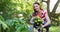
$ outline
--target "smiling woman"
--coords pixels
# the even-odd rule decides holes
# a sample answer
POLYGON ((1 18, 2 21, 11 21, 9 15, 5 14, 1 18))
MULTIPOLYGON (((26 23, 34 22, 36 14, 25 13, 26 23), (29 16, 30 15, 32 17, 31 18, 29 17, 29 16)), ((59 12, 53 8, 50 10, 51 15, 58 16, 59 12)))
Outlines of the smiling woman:
POLYGON ((42 31, 40 29, 41 27, 40 26, 43 21, 44 23, 44 25, 42 25, 42 28, 46 28, 46 32, 49 32, 49 29, 51 22, 48 15, 47 11, 45 11, 45 10, 41 8, 40 4, 37 2, 36 1, 33 5, 34 13, 33 11, 32 17, 30 21, 30 22, 34 22, 33 27, 37 29, 38 31, 38 32, 42 31), (38 23, 38 20, 37 20, 38 18, 35 19, 36 16, 37 16, 42 19, 39 19, 40 20, 43 19, 44 20, 40 23, 39 21, 38 23), (35 21, 36 19, 36 22, 35 22, 34 19, 35 21))
MULTIPOLYGON (((44 22, 44 25, 42 25, 43 28, 46 28, 46 30, 49 30, 49 28, 50 26, 47 25, 47 24, 50 24, 50 19, 51 19, 52 22, 52 25, 56 25, 57 26, 57 25, 60 25, 60 14, 56 14, 51 12, 51 15, 49 9, 48 8, 49 8, 49 6, 50 6, 51 9, 50 10, 53 8, 52 6, 54 5, 55 2, 58 0, 50 0, 51 2, 50 2, 51 5, 48 5, 50 3, 48 2, 49 0, 47 0, 46 4, 47 3, 47 5, 46 6, 47 8, 44 9, 47 9, 47 11, 46 11, 43 9, 45 6, 43 6, 42 0, 0 0, 0 14, 3 18, 1 19, 1 17, 0 18, 1 20, 3 20, 3 21, 0 21, 0 24, 2 24, 2 26, 0 25, 0 27, 1 29, 0 29, 0 32, 5 32, 6 31, 6 32, 30 32, 30 30, 33 32, 34 32, 34 29, 36 27, 38 26, 37 30, 38 29, 38 31, 40 31, 40 26, 39 26, 41 23, 44 22), (34 19, 35 18, 36 21, 35 21, 35 23, 34 22, 32 22, 33 24, 31 25, 31 27, 30 27, 30 22, 29 22, 31 18, 34 19), (39 22, 41 17, 43 21, 42 22, 39 22), (35 1, 38 1, 39 3, 35 3, 35 1), (32 17, 30 18, 30 15, 32 15, 32 17), (35 16, 39 16, 35 18, 35 16), (36 23, 36 22, 39 22, 39 23, 36 23), (45 27, 45 26, 48 26, 48 27, 45 27), (48 17, 48 15, 50 16, 48 17), (49 17, 51 18, 49 19, 49 17), (49 13, 46 13, 49 12, 49 13), (39 20, 38 17, 39 17, 39 20), (54 1, 56 1, 54 2, 54 1), (5 18, 3 19, 3 18, 5 18), (6 29, 6 28, 8 28, 6 29), (34 4, 33 3, 34 3, 34 4), (53 5, 52 4, 53 4, 53 5), (19 16, 19 17, 18 17, 19 16), (37 19, 37 20, 36 20, 37 19), (36 23, 36 24, 35 23, 36 23), (47 24, 46 24, 47 23, 47 24), (1 28, 2 27, 2 28, 1 28), (34 28, 33 28, 34 27, 34 28), (30 28, 30 29, 29 29, 30 28)), ((50 31, 54 29, 53 27, 50 28, 50 31)), ((60 7, 58 5, 54 6, 57 7, 58 6, 58 8, 57 9, 60 7)), ((58 29, 60 30, 58 27, 55 31, 57 32, 56 30, 58 29)), ((53 12, 56 10, 56 8, 54 10, 53 12)), ((54 26, 54 27, 57 28, 54 26)), ((58 2, 59 2, 60 0, 58 2)), ((60 9, 59 9, 60 10, 60 9)), ((59 12, 59 11, 58 11, 59 12)), ((54 31, 53 32, 54 32, 54 31)))

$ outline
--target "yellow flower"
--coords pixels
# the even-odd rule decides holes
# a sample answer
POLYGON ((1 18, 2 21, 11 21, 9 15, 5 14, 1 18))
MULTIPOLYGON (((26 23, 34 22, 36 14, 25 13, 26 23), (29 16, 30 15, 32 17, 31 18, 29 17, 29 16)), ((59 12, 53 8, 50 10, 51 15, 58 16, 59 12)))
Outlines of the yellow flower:
POLYGON ((42 24, 43 23, 43 19, 38 16, 35 16, 34 21, 36 23, 42 24))

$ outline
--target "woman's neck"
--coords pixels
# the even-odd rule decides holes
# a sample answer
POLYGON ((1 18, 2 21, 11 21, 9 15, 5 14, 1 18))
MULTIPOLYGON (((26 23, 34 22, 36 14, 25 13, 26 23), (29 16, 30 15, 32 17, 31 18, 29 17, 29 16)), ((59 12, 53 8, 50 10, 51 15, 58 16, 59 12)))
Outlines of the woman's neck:
POLYGON ((39 10, 38 13, 41 13, 41 10, 39 10))

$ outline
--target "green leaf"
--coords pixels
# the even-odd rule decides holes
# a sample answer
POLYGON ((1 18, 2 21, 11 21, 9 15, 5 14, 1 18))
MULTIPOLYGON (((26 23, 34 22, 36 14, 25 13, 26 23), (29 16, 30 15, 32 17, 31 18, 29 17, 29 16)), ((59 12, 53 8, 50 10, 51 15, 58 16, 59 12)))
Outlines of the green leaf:
POLYGON ((0 20, 0 24, 2 24, 3 29, 4 29, 8 28, 7 24, 0 20))

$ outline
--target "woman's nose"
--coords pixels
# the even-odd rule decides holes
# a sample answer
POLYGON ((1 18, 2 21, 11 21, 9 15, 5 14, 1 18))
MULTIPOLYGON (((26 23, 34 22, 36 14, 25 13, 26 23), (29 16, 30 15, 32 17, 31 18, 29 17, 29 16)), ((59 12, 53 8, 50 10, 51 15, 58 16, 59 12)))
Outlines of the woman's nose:
POLYGON ((37 9, 37 7, 34 8, 37 9))

